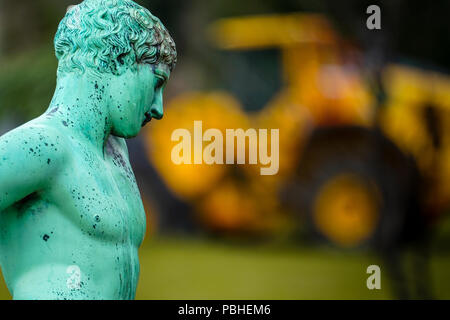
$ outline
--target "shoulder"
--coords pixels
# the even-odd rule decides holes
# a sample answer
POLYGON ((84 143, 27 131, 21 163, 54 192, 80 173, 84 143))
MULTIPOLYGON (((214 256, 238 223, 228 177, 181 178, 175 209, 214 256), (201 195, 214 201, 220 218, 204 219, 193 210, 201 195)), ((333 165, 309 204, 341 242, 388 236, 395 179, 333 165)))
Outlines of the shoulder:
POLYGON ((55 166, 63 163, 67 153, 67 143, 63 134, 56 128, 38 119, 35 119, 7 133, 0 137, 0 154, 3 155, 3 161, 14 162, 33 161, 28 165, 46 165, 54 168, 55 166))

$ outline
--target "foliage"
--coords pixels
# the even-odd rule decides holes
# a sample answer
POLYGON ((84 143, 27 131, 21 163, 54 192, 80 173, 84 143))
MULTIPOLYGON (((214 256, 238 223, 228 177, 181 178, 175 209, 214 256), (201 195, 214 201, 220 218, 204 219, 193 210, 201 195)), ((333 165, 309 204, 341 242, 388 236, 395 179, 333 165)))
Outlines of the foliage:
POLYGON ((54 55, 52 47, 46 46, 46 47, 28 51, 14 57, 9 57, 3 58, 0 64, 0 118, 5 116, 17 118, 21 120, 27 120, 40 114, 45 111, 50 102, 56 82, 56 73, 57 61, 54 55))

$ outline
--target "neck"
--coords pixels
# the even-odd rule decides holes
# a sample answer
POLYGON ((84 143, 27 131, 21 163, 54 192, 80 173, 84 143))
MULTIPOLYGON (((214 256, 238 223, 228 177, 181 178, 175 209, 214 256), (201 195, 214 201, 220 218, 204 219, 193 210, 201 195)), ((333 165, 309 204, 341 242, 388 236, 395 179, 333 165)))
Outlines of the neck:
POLYGON ((86 139, 91 143, 99 150, 103 152, 105 144, 111 131, 111 125, 108 119, 108 100, 104 93, 105 91, 101 81, 83 76, 68 75, 58 79, 56 89, 52 100, 48 109, 43 115, 57 119, 62 125, 71 129, 78 138, 86 139))

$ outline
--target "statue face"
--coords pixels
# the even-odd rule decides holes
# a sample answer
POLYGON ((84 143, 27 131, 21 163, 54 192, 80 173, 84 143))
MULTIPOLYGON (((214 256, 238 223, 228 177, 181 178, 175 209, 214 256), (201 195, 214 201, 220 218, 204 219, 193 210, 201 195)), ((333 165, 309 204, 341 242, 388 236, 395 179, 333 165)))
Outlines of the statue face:
POLYGON ((120 76, 112 76, 109 82, 109 109, 112 125, 112 134, 120 137, 127 138, 133 137, 137 135, 142 127, 152 119, 161 119, 163 116, 163 91, 170 74, 169 68, 163 64, 157 65, 141 64, 137 66, 137 71, 132 71, 128 70, 120 76))

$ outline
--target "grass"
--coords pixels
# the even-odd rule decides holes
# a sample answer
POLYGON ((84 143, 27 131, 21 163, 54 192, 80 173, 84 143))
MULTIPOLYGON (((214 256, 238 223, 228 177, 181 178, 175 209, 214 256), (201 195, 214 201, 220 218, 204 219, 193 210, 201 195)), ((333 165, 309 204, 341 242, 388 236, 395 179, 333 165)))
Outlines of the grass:
POLYGON ((367 290, 365 268, 374 262, 373 256, 343 255, 332 252, 308 249, 284 248, 261 246, 242 246, 194 241, 189 243, 173 241, 158 241, 148 245, 148 249, 153 253, 142 256, 142 264, 148 268, 142 275, 138 290, 138 299, 328 299, 339 298, 348 299, 352 298, 377 299, 390 298, 387 291, 375 292, 367 290))
MULTIPOLYGON (((389 281, 382 275, 382 290, 369 291, 366 286, 366 266, 380 263, 376 257, 366 253, 344 253, 323 248, 299 248, 290 246, 240 245, 192 239, 156 239, 147 241, 140 252, 142 270, 136 299, 388 299, 392 298, 389 281)), ((434 294, 438 298, 450 300, 450 255, 435 253, 431 262, 434 294)), ((3 283, 0 283, 0 299, 9 299, 10 297, 3 283)))

